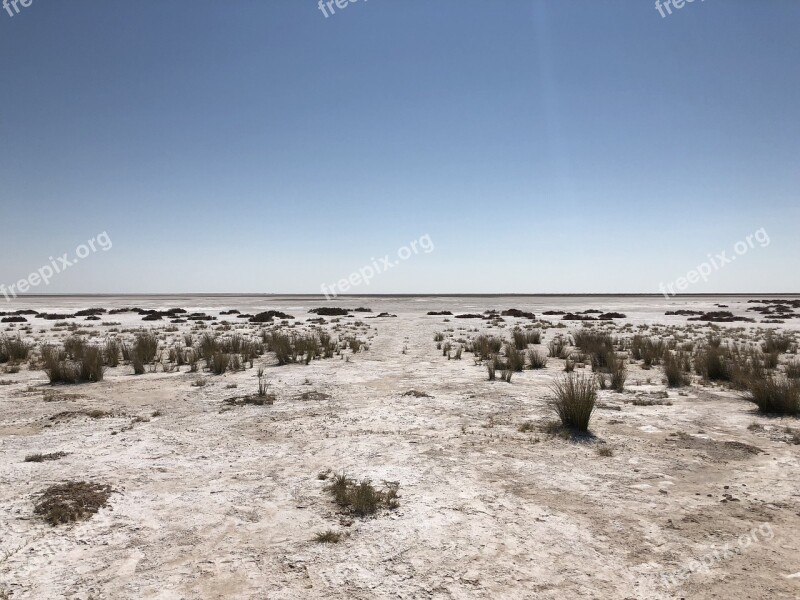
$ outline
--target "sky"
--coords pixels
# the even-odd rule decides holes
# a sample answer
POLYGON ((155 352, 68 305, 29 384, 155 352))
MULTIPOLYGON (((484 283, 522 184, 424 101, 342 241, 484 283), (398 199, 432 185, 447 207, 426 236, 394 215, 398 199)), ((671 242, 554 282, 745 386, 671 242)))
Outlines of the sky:
POLYGON ((0 253, 0 285, 28 281, 28 293, 318 293, 324 284, 346 293, 652 293, 694 271, 706 274, 683 288, 684 293, 800 293, 800 3, 795 0, 698 0, 660 12, 651 0, 359 0, 321 11, 316 0, 34 0, 0 11, 0 219, 4 252, 0 253))

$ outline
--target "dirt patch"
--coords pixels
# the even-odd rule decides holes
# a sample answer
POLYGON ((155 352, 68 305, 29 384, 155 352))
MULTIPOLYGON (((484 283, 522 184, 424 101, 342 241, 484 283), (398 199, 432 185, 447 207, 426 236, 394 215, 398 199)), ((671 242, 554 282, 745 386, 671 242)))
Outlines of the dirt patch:
POLYGON ((710 459, 715 462, 725 462, 731 460, 743 460, 764 452, 759 448, 742 442, 734 441, 721 441, 689 435, 683 432, 679 432, 672 437, 666 440, 666 444, 673 444, 678 448, 692 450, 698 450, 707 454, 710 459))

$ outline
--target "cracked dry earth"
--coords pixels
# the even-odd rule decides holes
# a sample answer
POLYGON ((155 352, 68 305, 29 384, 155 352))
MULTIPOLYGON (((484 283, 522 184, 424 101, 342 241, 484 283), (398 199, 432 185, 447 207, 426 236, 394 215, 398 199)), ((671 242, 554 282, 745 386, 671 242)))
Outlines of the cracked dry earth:
POLYGON ((57 388, 66 395, 45 403, 42 392, 49 387, 43 373, 24 368, 0 388, 0 585, 10 599, 381 598, 708 598, 755 599, 800 597, 800 470, 799 449, 779 434, 798 420, 761 417, 733 391, 696 383, 681 394, 669 389, 669 404, 634 405, 632 399, 658 397, 660 372, 631 365, 626 393, 602 391, 591 427, 594 437, 576 441, 539 431, 519 432, 522 422, 544 423, 555 416, 547 403, 550 382, 563 372, 563 360, 550 359, 545 370, 516 373, 511 383, 487 381, 485 368, 475 365, 471 354, 449 362, 434 346, 433 332, 476 323, 446 323, 413 306, 397 305, 395 318, 369 320, 376 334, 368 350, 349 357, 278 367, 269 354, 260 358, 277 399, 273 406, 225 406, 224 400, 255 386, 254 370, 204 377, 208 384, 195 388, 196 373, 150 373, 134 377, 127 365, 108 370, 104 382, 57 388), (73 479, 109 483, 114 489, 107 506, 86 521, 51 528, 32 513, 35 494, 51 484, 73 479), (319 474, 343 471, 356 478, 400 482, 399 508, 364 519, 342 514, 332 501, 319 474), (66 451, 60 460, 40 463, 22 462, 27 453, 66 451), (316 544, 314 534, 328 529, 346 534, 338 544, 316 544), (79 415, 51 420, 57 413, 95 409, 111 412, 105 419, 79 415), (727 544, 734 550, 717 560, 694 563, 727 544), (403 396, 407 390, 422 390, 431 397, 403 396), (599 447, 610 447, 614 455, 600 456, 599 447))

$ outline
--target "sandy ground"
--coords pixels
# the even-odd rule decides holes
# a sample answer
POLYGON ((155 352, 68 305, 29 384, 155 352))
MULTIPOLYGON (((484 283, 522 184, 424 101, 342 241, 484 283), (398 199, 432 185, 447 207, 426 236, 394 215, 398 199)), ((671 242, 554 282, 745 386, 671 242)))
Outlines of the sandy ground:
MULTIPOLYGON (((129 365, 109 369, 102 383, 50 387, 42 370, 0 375, 0 462, 0 598, 70 599, 319 598, 800 598, 800 446, 790 443, 783 429, 800 426, 797 419, 760 417, 735 391, 697 383, 681 392, 668 390, 668 405, 636 406, 635 398, 658 398, 665 389, 660 370, 631 365, 626 393, 602 391, 591 428, 594 437, 579 442, 540 432, 520 433, 523 422, 544 423, 555 416, 547 402, 550 382, 563 372, 563 361, 551 359, 545 370, 516 373, 511 383, 490 382, 470 354, 449 362, 434 345, 434 332, 486 325, 424 315, 431 308, 464 312, 488 308, 598 308, 625 312, 630 323, 685 323, 685 319, 663 316, 664 309, 710 307, 720 299, 686 302, 592 299, 400 299, 365 299, 336 301, 341 306, 364 305, 398 314, 397 318, 361 319, 370 329, 370 350, 352 356, 278 367, 270 353, 255 362, 264 366, 278 400, 271 406, 226 407, 223 400, 255 390, 255 368, 219 376, 189 372, 133 374, 129 365), (51 527, 32 514, 35 495, 49 485, 70 479, 106 482, 115 488, 108 506, 85 522, 51 527), (317 474, 344 471, 355 477, 400 482, 400 507, 363 520, 342 515, 317 474), (112 418, 50 418, 60 412, 97 408, 113 412, 112 418), (41 463, 23 462, 28 453, 66 451, 62 460, 41 463), (329 529, 347 533, 339 544, 316 544, 313 534, 329 529), (331 397, 304 401, 300 395, 312 390, 331 397), (45 402, 44 392, 53 388, 60 398, 45 402), (414 388, 432 397, 402 396, 414 388), (611 447, 614 456, 599 456, 601 446, 611 447)), ((187 299, 130 300, 102 298, 17 303, 37 310, 129 305, 190 308, 187 299)), ((307 319, 306 309, 321 302, 301 300, 214 299, 192 307, 205 310, 277 308, 307 319)), ((153 326, 133 314, 103 318, 129 327, 153 326)), ((52 324, 34 320, 34 339, 53 337, 52 324)), ((725 300, 741 315, 747 300, 725 300)), ((509 318, 499 334, 526 320, 509 318)))

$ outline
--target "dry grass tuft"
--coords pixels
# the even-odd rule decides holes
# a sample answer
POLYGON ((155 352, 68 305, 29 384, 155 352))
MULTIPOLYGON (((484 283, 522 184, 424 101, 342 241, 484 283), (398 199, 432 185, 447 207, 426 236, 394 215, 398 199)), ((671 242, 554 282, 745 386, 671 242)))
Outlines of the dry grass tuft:
POLYGON ((559 417, 564 427, 581 431, 588 431, 589 422, 596 402, 597 390, 594 377, 568 375, 555 381, 552 387, 554 397, 553 406, 559 417))
POLYGON ((23 462, 36 462, 55 461, 67 456, 67 452, 60 451, 58 452, 50 453, 46 454, 38 453, 26 456, 23 462))
POLYGON ((359 482, 348 477, 344 472, 335 476, 332 484, 327 488, 338 505, 348 511, 362 517, 374 514, 382 507, 393 510, 399 506, 398 497, 399 483, 391 482, 384 482, 384 489, 380 490, 374 487, 369 479, 363 479, 359 482))
POLYGON ((93 483, 84 481, 73 481, 51 486, 42 492, 34 508, 34 513, 53 526, 64 523, 87 519, 104 507, 113 491, 109 485, 93 483))
POLYGON ((328 530, 324 532, 319 532, 315 534, 314 541, 318 543, 331 543, 335 544, 340 542, 342 538, 342 534, 332 530, 328 530))

